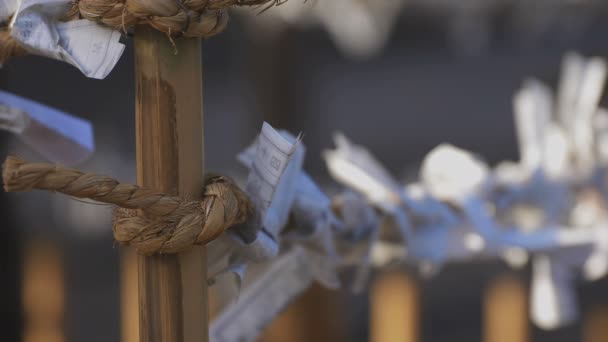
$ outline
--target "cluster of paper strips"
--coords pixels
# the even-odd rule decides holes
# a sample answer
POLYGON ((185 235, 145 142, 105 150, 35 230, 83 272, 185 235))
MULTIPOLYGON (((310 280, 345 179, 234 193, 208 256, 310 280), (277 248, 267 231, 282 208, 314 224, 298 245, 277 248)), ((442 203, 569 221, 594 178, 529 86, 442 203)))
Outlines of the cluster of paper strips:
MULTIPOLYGON (((520 266, 531 260, 533 269, 531 311, 534 322, 545 329, 557 328, 578 318, 575 284, 578 278, 595 280, 608 274, 608 180, 605 174, 608 164, 608 110, 597 107, 608 75, 606 62, 598 58, 587 59, 570 52, 564 59, 562 74, 556 94, 538 80, 528 80, 515 94, 513 102, 521 158, 519 162, 504 162, 492 168, 471 153, 447 144, 441 145, 430 152, 423 161, 417 182, 404 185, 394 178, 368 150, 351 142, 340 133, 335 136, 336 148, 323 154, 332 177, 346 188, 342 193, 327 196, 303 170, 305 148, 301 138, 277 131, 265 123, 255 143, 237 157, 250 171, 245 190, 257 208, 257 216, 245 224, 230 229, 209 245, 209 280, 211 284, 235 284, 234 299, 212 323, 211 336, 214 342, 239 340, 254 337, 295 297, 316 281, 329 288, 363 289, 373 268, 393 263, 417 264, 425 274, 431 275, 448 263, 500 257, 513 266, 520 266)), ((88 156, 94 150, 91 123, 7 93, 0 91, 0 128, 14 132, 52 161, 73 164, 88 156)))
POLYGON ((114 67, 122 55, 125 45, 119 42, 121 36, 120 32, 100 25, 90 20, 84 19, 64 22, 60 20, 68 13, 72 4, 72 0, 4 0, 0 5, 0 24, 9 21, 11 37, 30 53, 66 62, 78 68, 82 73, 88 77, 99 79, 105 78, 114 67))
POLYGON ((402 186, 365 148, 355 145, 339 133, 335 138, 336 148, 325 152, 324 156, 331 176, 348 190, 329 199, 302 169, 304 147, 300 140, 284 132, 278 133, 266 124, 255 144, 240 155, 238 159, 251 169, 246 191, 260 209, 261 231, 249 227, 236 227, 210 245, 212 280, 226 271, 237 276, 240 294, 211 325, 212 341, 232 341, 254 336, 297 295, 315 280, 329 288, 345 287, 355 290, 362 290, 372 268, 392 263, 414 263, 429 276, 448 263, 501 257, 514 266, 520 266, 531 259, 533 269, 531 311, 533 321, 539 326, 548 329, 559 327, 578 318, 575 282, 581 275, 589 281, 604 276, 608 270, 608 216, 606 179, 608 112, 597 107, 606 76, 606 63, 598 58, 585 59, 575 53, 565 56, 557 97, 538 80, 527 80, 514 97, 515 120, 521 155, 520 162, 504 162, 493 169, 471 153, 445 143, 432 150, 423 161, 418 182, 402 186))

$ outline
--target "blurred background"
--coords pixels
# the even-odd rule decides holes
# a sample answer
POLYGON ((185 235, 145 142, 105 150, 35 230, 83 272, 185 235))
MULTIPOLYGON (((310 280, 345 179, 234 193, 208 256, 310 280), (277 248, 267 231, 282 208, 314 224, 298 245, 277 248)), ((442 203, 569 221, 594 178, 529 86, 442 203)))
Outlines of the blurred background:
MULTIPOLYGON (((246 174, 234 157, 253 140, 264 119, 275 127, 303 133, 307 150, 306 169, 325 190, 336 191, 339 186, 330 179, 320 155, 324 149, 332 147, 332 134, 340 130, 357 143, 366 146, 396 175, 405 181, 416 178, 421 158, 439 143, 448 142, 479 154, 491 163, 518 158, 511 104, 513 93, 527 77, 534 76, 555 87, 563 53, 573 50, 592 56, 608 55, 608 4, 604 1, 562 0, 327 0, 307 1, 294 0, 259 15, 255 10, 237 11, 227 32, 204 42, 205 169, 239 178, 246 174)), ((498 261, 447 266, 435 277, 425 278, 412 268, 395 269, 376 274, 368 292, 358 295, 315 287, 297 300, 263 333, 262 341, 557 341, 608 341, 608 280, 578 284, 582 317, 577 323, 549 332, 534 327, 528 320, 529 265, 515 271, 498 261)), ((111 238, 111 208, 45 193, 1 194, 0 201, 2 224, 0 231, 0 328, 3 341, 136 341, 136 324, 125 294, 135 276, 111 238)), ((131 40, 126 37, 127 51, 113 72, 103 82, 86 78, 68 64, 32 56, 15 59, 0 70, 0 88, 93 121, 98 151, 80 169, 110 175, 126 182, 135 182, 134 107, 134 66, 131 40)), ((12 152, 32 161, 43 158, 3 131, 0 135, 2 156, 12 152)))

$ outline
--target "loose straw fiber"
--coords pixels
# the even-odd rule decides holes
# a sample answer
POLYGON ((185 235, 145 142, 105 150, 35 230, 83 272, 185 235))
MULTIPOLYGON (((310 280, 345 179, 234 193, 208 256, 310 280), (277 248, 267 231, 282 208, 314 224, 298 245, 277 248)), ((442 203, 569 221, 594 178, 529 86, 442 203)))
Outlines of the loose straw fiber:
POLYGON ((201 200, 195 201, 166 195, 157 191, 135 185, 121 184, 112 178, 84 173, 80 171, 45 163, 28 163, 10 155, 4 163, 2 174, 5 192, 19 192, 37 189, 53 191, 80 198, 90 199, 119 206, 114 212, 113 231, 115 240, 122 244, 134 246, 140 254, 148 255, 158 253, 177 253, 185 250, 193 245, 208 243, 232 226, 243 223, 252 216, 253 208, 245 194, 231 181, 223 177, 215 177, 208 180, 201 200))
MULTIPOLYGON (((282 3, 286 0, 74 0, 72 10, 66 14, 65 20, 73 20, 84 18, 95 21, 118 30, 125 30, 136 25, 149 25, 171 37, 178 37, 182 36, 188 38, 199 37, 206 38, 222 32, 226 27, 229 19, 227 11, 232 6, 252 6, 265 5, 270 6, 282 3)), ((3 30, 0 34, 0 64, 5 63, 9 58, 23 54, 23 50, 13 48, 16 44, 8 32, 3 30)))

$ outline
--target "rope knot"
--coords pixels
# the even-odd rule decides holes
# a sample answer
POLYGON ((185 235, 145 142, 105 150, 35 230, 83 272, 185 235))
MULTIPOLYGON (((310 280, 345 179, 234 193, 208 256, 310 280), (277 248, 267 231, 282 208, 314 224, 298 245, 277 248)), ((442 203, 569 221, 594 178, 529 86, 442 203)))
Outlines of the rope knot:
POLYGON ((198 244, 205 244, 213 240, 230 227, 244 223, 253 216, 254 208, 244 192, 232 181, 226 177, 220 176, 208 177, 200 200, 188 200, 135 185, 123 184, 109 177, 100 176, 45 163, 28 163, 9 155, 4 164, 2 173, 5 191, 10 192, 28 191, 38 189, 63 193, 74 197, 91 199, 104 203, 114 204, 119 207, 114 211, 113 228, 114 237, 117 242, 135 247, 138 253, 146 255, 161 253, 178 253, 198 244))

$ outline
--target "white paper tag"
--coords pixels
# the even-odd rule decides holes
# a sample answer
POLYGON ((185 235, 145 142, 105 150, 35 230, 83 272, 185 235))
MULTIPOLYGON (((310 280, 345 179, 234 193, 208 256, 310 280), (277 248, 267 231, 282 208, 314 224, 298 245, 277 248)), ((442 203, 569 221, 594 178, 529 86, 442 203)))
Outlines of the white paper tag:
POLYGON ((125 45, 119 42, 121 35, 119 32, 102 26, 92 21, 84 19, 57 24, 57 29, 61 38, 61 45, 74 62, 69 62, 79 68, 83 73, 89 77, 97 79, 104 79, 111 71, 117 63, 125 49, 125 45))
POLYGON ((420 177, 426 189, 435 197, 441 200, 449 200, 459 202, 473 195, 484 193, 489 182, 489 167, 484 163, 476 158, 469 152, 448 144, 441 144, 428 153, 423 162, 420 173, 420 177))
POLYGON ((298 190, 299 179, 302 171, 305 153, 305 149, 303 145, 291 135, 288 135, 289 140, 294 142, 294 150, 280 179, 270 206, 268 209, 264 218, 264 227, 276 238, 277 238, 287 222, 298 190))
POLYGON ((325 151, 324 156, 330 174, 337 180, 347 186, 363 194, 371 202, 393 217, 404 240, 412 233, 408 218, 403 207, 403 201, 407 200, 408 204, 415 205, 402 191, 398 183, 366 149, 352 144, 344 135, 338 134, 335 137, 336 149, 325 151))
POLYGON ((572 270, 567 266, 553 260, 546 256, 540 256, 534 259, 531 292, 531 319, 538 326, 545 329, 553 329, 564 326, 577 320, 579 315, 577 294, 574 285, 574 275, 572 270))
POLYGON ((236 303, 227 308, 211 323, 210 332, 210 341, 215 342, 234 342, 255 341, 262 330, 292 299, 310 286, 313 280, 312 276, 306 262, 306 254, 301 248, 296 246, 287 253, 272 261, 266 270, 251 284, 245 287, 236 303))
POLYGON ((247 192, 254 203, 263 223, 262 229, 258 230, 253 241, 244 242, 237 234, 226 233, 220 239, 209 244, 209 279, 212 283, 215 278, 223 273, 239 270, 237 275, 238 289, 249 263, 259 263, 276 257, 279 253, 279 231, 285 225, 295 197, 297 178, 300 174, 304 156, 304 149, 299 140, 286 133, 280 134, 265 122, 255 143, 238 156, 238 159, 250 169, 247 187, 247 192))
POLYGON ((6 130, 11 132, 15 134, 22 134, 29 124, 29 117, 27 113, 19 109, 12 107, 0 102, 0 130, 6 130))
POLYGON ((19 0, 4 0, 0 2, 0 24, 2 23, 6 23, 12 16, 17 10, 17 9, 19 5, 19 0))
POLYGON ((391 206, 387 209, 392 211, 400 202, 399 185, 393 178, 369 152, 363 148, 352 144, 345 136, 338 134, 334 137, 337 149, 325 151, 324 155, 330 174, 337 180, 367 196, 372 202, 381 206, 391 206))
POLYGON ((119 42, 121 33, 86 19, 64 22, 57 21, 69 10, 72 1, 66 0, 24 0, 13 19, 11 26, 11 36, 31 53, 67 62, 78 68, 88 77, 99 79, 105 78, 118 61, 124 50, 125 46, 119 42))
POLYGON ((286 176, 287 180, 283 181, 284 187, 278 191, 283 176, 292 157, 298 149, 299 139, 292 141, 288 140, 272 128, 266 121, 258 138, 255 158, 251 166, 246 188, 248 194, 256 206, 257 212, 263 218, 264 226, 276 239, 282 227, 281 223, 286 219, 290 208, 285 208, 286 204, 290 206, 290 196, 292 202, 295 190, 294 182, 301 168, 304 156, 303 151, 299 152, 299 156, 292 165, 286 176), (274 200, 275 192, 279 198, 274 200), (269 211, 272 205, 275 210, 269 211), (294 190, 289 192, 290 187, 294 190))
POLYGON ((546 133, 548 124, 551 118, 551 105, 552 99, 549 90, 538 81, 532 81, 527 84, 517 92, 514 98, 515 120, 519 147, 522 165, 530 172, 540 167, 544 158, 543 153, 546 133))

